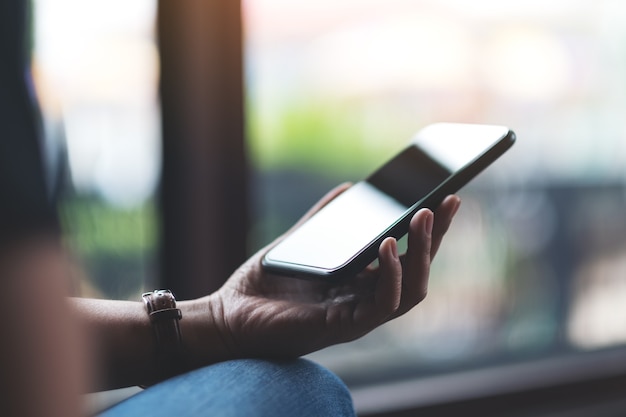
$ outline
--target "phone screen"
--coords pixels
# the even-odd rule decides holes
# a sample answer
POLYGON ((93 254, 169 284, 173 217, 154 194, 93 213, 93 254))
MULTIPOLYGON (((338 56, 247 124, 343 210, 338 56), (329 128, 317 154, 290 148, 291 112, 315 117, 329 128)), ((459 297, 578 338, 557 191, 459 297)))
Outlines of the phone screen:
POLYGON ((264 264, 279 264, 286 269, 306 269, 334 271, 345 265, 382 237, 392 226, 412 212, 417 204, 463 168, 474 161, 509 133, 509 129, 498 126, 438 124, 426 128, 419 133, 409 146, 363 181, 357 183, 336 198, 275 247, 266 255, 264 264), (484 129, 475 130, 477 126, 484 129))

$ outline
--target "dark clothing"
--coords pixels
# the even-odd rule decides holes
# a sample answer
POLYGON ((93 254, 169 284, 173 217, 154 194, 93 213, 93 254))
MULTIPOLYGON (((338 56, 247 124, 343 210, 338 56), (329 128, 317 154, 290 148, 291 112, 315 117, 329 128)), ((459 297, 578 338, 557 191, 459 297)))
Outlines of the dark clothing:
POLYGON ((57 221, 54 207, 47 191, 40 143, 41 125, 37 106, 29 80, 30 43, 27 35, 30 24, 28 0, 1 0, 0 5, 0 244, 7 242, 27 233, 56 229, 57 221))

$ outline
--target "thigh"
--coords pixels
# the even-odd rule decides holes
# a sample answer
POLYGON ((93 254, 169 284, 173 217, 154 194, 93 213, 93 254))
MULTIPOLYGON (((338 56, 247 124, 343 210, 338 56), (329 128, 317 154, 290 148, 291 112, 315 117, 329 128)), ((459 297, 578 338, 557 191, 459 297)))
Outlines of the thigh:
POLYGON ((115 417, 144 415, 152 417, 171 416, 189 417, 194 416, 304 416, 354 416, 352 400, 349 392, 341 380, 328 370, 308 360, 274 361, 251 359, 229 361, 213 365, 190 372, 160 383, 115 406, 99 415, 101 417, 115 417))

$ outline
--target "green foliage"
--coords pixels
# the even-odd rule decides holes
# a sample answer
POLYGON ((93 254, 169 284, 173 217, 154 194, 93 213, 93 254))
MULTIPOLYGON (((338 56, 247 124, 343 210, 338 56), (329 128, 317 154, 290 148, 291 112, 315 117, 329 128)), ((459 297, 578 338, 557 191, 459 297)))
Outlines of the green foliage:
POLYGON ((248 128, 249 144, 255 163, 262 169, 296 169, 323 173, 327 175, 349 177, 359 177, 366 174, 399 149, 398 139, 407 140, 407 133, 392 122, 382 121, 380 116, 369 112, 357 103, 346 104, 336 101, 311 100, 307 102, 300 101, 288 103, 276 108, 265 109, 249 106, 248 115, 248 128), (393 140, 386 139, 393 134, 393 140))
POLYGON ((99 200, 87 198, 75 198, 62 202, 60 209, 63 226, 72 247, 80 254, 84 256, 91 256, 112 255, 125 257, 140 256, 146 252, 154 250, 158 242, 157 214, 153 203, 147 203, 139 207, 128 209, 121 209, 110 206, 99 200))

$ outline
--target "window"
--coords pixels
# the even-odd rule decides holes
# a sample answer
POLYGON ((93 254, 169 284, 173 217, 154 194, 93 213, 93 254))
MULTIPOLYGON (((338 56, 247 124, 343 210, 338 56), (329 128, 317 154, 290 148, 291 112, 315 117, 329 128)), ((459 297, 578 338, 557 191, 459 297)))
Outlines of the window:
POLYGON ((395 0, 290 2, 283 0, 246 0, 245 5, 249 144, 256 172, 256 217, 250 241, 254 249, 286 230, 323 191, 342 181, 359 179, 395 152, 422 126, 440 121, 504 124, 515 130, 519 140, 512 150, 460 194, 465 202, 433 266, 428 299, 412 312, 356 342, 324 350, 312 356, 335 370, 352 386, 533 359, 621 348, 626 342, 626 268, 626 124, 624 120, 626 56, 626 7, 613 1, 550 2, 526 1, 413 1, 395 0))
MULTIPOLYGON (((593 368, 597 353, 610 365, 616 351, 622 359, 626 340, 626 235, 626 124, 622 114, 626 104, 626 24, 626 7, 609 0, 571 2, 423 0, 361 0, 298 2, 283 0, 245 0, 244 5, 248 150, 251 161, 252 222, 248 242, 249 254, 283 232, 324 192, 341 181, 358 180, 402 147, 417 129, 436 121, 508 124, 520 138, 512 150, 460 194, 465 202, 433 266, 429 296, 417 309, 358 341, 317 352, 313 357, 337 372, 355 389, 374 383, 490 369, 493 365, 512 366, 555 358, 566 366, 587 363, 584 373, 593 368)), ((37 22, 34 68, 50 141, 67 140, 67 158, 72 190, 62 205, 73 243, 88 269, 94 291, 112 298, 132 298, 155 277, 155 251, 160 241, 155 196, 161 153, 157 99, 158 57, 154 40, 155 2, 146 0, 131 3, 36 0, 37 22), (112 267, 121 282, 110 280, 112 267)), ((238 106, 235 87, 218 98, 225 113, 214 120, 227 120, 238 106)), ((238 72, 222 68, 206 77, 237 84, 238 72)), ((227 43, 233 52, 238 46, 238 35, 229 35, 227 43)), ((238 184, 244 184, 244 165, 236 165, 238 184)), ((194 134, 201 137, 206 126, 199 126, 194 134)))
POLYGON ((158 55, 154 36, 155 28, 156 4, 155 0, 140 0, 129 3, 118 1, 36 0, 34 4, 34 41, 33 72, 44 120, 49 170, 53 176, 65 171, 60 180, 64 189, 60 205, 61 218, 68 233, 70 243, 87 274, 87 280, 82 280, 82 293, 96 296, 136 299, 143 288, 154 286, 156 255, 159 240, 158 217, 154 198, 161 165, 159 110, 157 101, 158 55))

